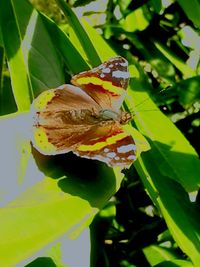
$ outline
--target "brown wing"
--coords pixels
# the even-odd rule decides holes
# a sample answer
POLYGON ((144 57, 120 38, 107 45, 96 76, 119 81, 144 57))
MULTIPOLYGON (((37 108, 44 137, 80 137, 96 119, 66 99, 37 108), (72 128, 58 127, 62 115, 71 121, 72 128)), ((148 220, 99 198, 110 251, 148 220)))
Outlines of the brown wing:
POLYGON ((117 111, 119 110, 126 94, 126 87, 127 89, 129 79, 128 64, 127 60, 119 56, 118 57, 112 58, 99 66, 95 68, 88 71, 83 72, 72 77, 71 83, 75 85, 80 87, 88 94, 104 109, 111 109, 117 111))
POLYGON ((115 166, 127 167, 131 165, 136 158, 136 146, 134 141, 131 135, 125 132, 125 131, 118 122, 114 122, 109 125, 100 126, 93 129, 93 132, 89 132, 86 140, 82 140, 81 144, 74 150, 74 153, 79 156, 91 159, 95 159, 106 163, 107 165, 112 167, 115 166))
POLYGON ((98 113, 100 108, 96 102, 82 90, 80 88, 70 85, 64 85, 58 88, 49 90, 44 92, 35 99, 32 105, 32 115, 34 119, 33 126, 33 133, 32 140, 33 144, 41 153, 50 155, 69 152, 75 148, 87 134, 87 133, 97 122, 96 114, 98 113))
POLYGON ((79 109, 90 109, 94 108, 99 109, 100 107, 89 95, 80 88, 69 84, 65 84, 57 88, 48 90, 43 92, 34 100, 32 104, 32 108, 33 112, 54 111, 68 110, 79 109))

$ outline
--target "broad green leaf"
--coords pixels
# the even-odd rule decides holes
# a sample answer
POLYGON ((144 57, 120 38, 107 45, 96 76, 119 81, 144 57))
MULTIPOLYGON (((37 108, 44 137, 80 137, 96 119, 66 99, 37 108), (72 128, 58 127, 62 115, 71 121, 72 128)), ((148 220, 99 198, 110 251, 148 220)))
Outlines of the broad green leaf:
POLYGON ((50 36, 51 36, 52 42, 56 48, 62 56, 69 70, 74 74, 89 69, 89 68, 82 56, 78 51, 76 44, 76 43, 72 42, 61 28, 60 28, 52 21, 47 17, 41 14, 40 15, 41 17, 44 23, 44 24, 48 31, 50 36))
POLYGON ((150 0, 150 3, 153 8, 155 12, 159 14, 159 13, 162 9, 162 1, 160 0, 150 0))
POLYGON ((80 23, 78 19, 67 3, 63 0, 56 0, 56 1, 60 7, 67 18, 71 26, 75 32, 90 62, 94 62, 94 64, 99 65, 101 62, 97 52, 94 47, 88 36, 86 31, 84 29, 80 23))
POLYGON ((200 28, 200 19, 199 21, 200 13, 200 4, 198 0, 193 0, 189 1, 183 0, 178 0, 178 2, 181 7, 187 16, 193 23, 196 27, 200 28))
MULTIPOLYGON (((154 103, 149 99, 145 104, 145 110, 150 110, 147 112, 136 112, 135 121, 137 126, 149 141, 151 148, 149 152, 142 154, 143 161, 136 162, 135 165, 149 193, 155 204, 159 207, 174 238, 180 247, 192 260, 195 265, 200 261, 199 255, 200 243, 199 237, 200 231, 198 223, 199 219, 197 208, 189 200, 188 196, 180 185, 184 186, 187 191, 191 191, 197 189, 199 185, 200 163, 196 152, 180 132, 162 113, 158 111, 154 103)), ((149 87, 148 83, 141 83, 137 77, 132 82, 131 86, 132 90, 129 94, 133 97, 125 102, 135 110, 133 105, 137 106, 143 99, 147 99, 148 95, 143 89, 149 87)))
POLYGON ((61 59, 58 55, 55 47, 42 21, 40 16, 37 11, 33 8, 27 0, 22 0, 19 4, 13 1, 13 8, 16 15, 20 31, 20 35, 22 36, 22 46, 24 55, 30 76, 31 83, 34 96, 38 95, 42 91, 45 89, 54 87, 58 86, 64 82, 63 66, 62 65, 61 59), (22 16, 23 12, 27 15, 22 16))
MULTIPOLYGON (((86 21, 82 19, 82 23, 91 41, 95 46, 95 48, 98 52, 99 56, 100 57, 102 62, 107 60, 112 57, 116 56, 116 52, 109 46, 106 43, 106 49, 102 49, 102 48, 105 43, 102 38, 99 34, 97 34, 96 30, 90 26, 90 24, 86 21)), ((92 66, 92 67, 96 67, 95 62, 91 62, 92 66)))
POLYGON ((1 10, 1 22, 2 36, 9 67, 12 83, 13 90, 17 105, 20 110, 27 110, 34 95, 36 95, 45 89, 54 87, 64 83, 64 76, 61 61, 42 22, 40 17, 36 10, 34 10, 27 0, 20 1, 20 4, 15 1, 6 1, 2 0, 3 7, 1 10), (44 56, 48 54, 48 57, 44 56), (9 25, 10 31, 8 28, 9 25))
POLYGON ((29 91, 30 87, 30 81, 26 71, 26 67, 23 54, 21 41, 18 27, 11 3, 9 0, 8 1, 2 0, 0 4, 0 18, 1 36, 6 55, 8 60, 8 64, 11 77, 12 85, 14 94, 17 104, 19 110, 28 110, 31 102, 32 97, 29 91), (23 97, 20 96, 23 95, 23 97))
POLYGON ((4 50, 2 46, 0 46, 0 95, 1 95, 2 81, 2 74, 3 70, 4 56, 4 50))
POLYGON ((17 110, 17 108, 15 100, 13 94, 13 92, 11 84, 9 72, 6 69, 2 74, 2 82, 0 96, 0 115, 3 115, 16 112, 17 110))
POLYGON ((89 230, 87 227, 75 240, 71 240, 67 238, 62 238, 62 241, 57 243, 51 247, 44 251, 42 257, 39 257, 26 266, 27 267, 44 267, 42 266, 49 267, 53 266, 60 267, 67 267, 86 266, 90 266, 90 235, 89 230), (77 256, 79 252, 80 250, 81 252, 80 257, 77 256))
POLYGON ((129 5, 131 2, 131 0, 119 0, 118 2, 118 6, 119 5, 121 10, 123 13, 127 10, 129 5))
POLYGON ((181 104, 186 107, 190 106, 196 101, 200 100, 200 89, 199 91, 200 85, 200 76, 196 76, 189 79, 184 80, 177 84, 176 89, 178 92, 178 97, 181 104))
POLYGON ((2 38, 1 27, 0 30, 0 46, 4 47, 3 46, 3 42, 2 38))
POLYGON ((157 166, 162 174, 170 177, 183 185, 187 191, 196 190, 200 183, 200 179, 199 175, 200 171, 200 163, 197 154, 194 149, 183 135, 171 121, 164 115, 158 109, 151 99, 146 90, 151 87, 145 80, 144 75, 136 62, 131 63, 136 65, 140 71, 140 78, 133 78, 130 85, 129 96, 127 99, 126 103, 131 110, 135 110, 135 123, 142 134, 149 140, 151 140, 151 150, 148 152, 149 156, 154 158, 157 163, 157 166), (142 103, 145 99, 149 100, 144 102, 145 108, 140 107, 140 112, 135 108, 138 104, 142 103), (144 109, 144 112, 141 110, 144 109))
POLYGON ((164 218, 173 237, 177 243, 180 248, 188 255, 194 264, 194 266, 198 266, 200 259, 200 236, 199 217, 199 213, 198 208, 195 204, 190 202, 188 195, 184 190, 178 183, 174 181, 168 176, 163 175, 157 167, 157 162, 153 158, 149 157, 147 153, 144 153, 141 160, 140 158, 135 164, 135 166, 150 196, 161 212, 164 218))
POLYGON ((165 261, 154 266, 157 267, 194 267, 194 266, 191 262, 184 260, 175 260, 171 261, 165 261))
POLYGON ((156 245, 151 245, 143 249, 143 252, 148 261, 150 265, 151 266, 155 266, 155 265, 164 261, 171 261, 178 258, 178 254, 177 256, 172 249, 163 248, 163 247, 156 245))
MULTIPOLYGON (((22 261, 29 261, 47 246, 57 241, 63 236, 74 237, 78 236, 81 230, 88 226, 94 216, 116 191, 119 187, 119 182, 117 182, 112 170, 103 164, 88 160, 79 158, 69 154, 50 157, 41 155, 30 146, 30 116, 28 112, 27 114, 17 114, 3 117, 0 122, 1 126, 0 161, 1 165, 1 173, 5 175, 1 177, 1 201, 0 218, 1 216, 0 229, 1 238, 0 245, 0 266, 13 266, 22 261), (7 163, 7 162, 9 162, 9 169, 7 163), (12 253, 12 257, 8 256, 12 253)), ((120 182, 123 176, 118 170, 118 178, 120 182)))

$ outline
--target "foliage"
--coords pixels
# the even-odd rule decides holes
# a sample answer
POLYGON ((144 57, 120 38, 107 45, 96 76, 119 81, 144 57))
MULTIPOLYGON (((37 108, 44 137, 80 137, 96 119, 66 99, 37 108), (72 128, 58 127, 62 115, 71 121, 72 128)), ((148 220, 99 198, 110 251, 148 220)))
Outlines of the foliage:
MULTIPOLYGON (((106 1, 102 10, 94 9, 98 1, 69 1, 70 5, 61 0, 57 0, 56 4, 50 1, 27 1, 1 0, 0 7, 0 87, 1 136, 0 143, 1 185, 0 260, 1 266, 55 266, 83 266, 83 257, 89 265, 89 234, 85 239, 87 245, 85 255, 81 252, 84 245, 80 233, 91 224, 91 266, 198 266, 200 260, 199 223, 198 190, 200 179, 200 166, 198 156, 200 149, 198 139, 200 86, 199 71, 200 46, 199 27, 200 4, 198 0, 189 1, 162 1, 158 0, 140 1, 120 0, 106 1), (151 147, 149 151, 142 154, 131 168, 121 173, 118 168, 110 169, 102 163, 79 158, 73 155, 43 156, 30 146, 31 120, 29 110, 32 100, 43 90, 55 87, 70 81, 71 75, 95 66, 118 53, 129 60, 131 79, 124 108, 130 110, 135 114, 132 126, 136 127, 148 141, 151 147), (77 12, 82 11, 82 16, 93 24, 93 28, 83 19, 77 19, 71 7, 82 5, 84 9, 76 8, 77 12), (82 263, 77 264, 77 258, 82 258, 82 263), (72 254, 78 255, 72 263, 72 254), (33 5, 40 9, 38 12, 33 5), (58 13, 59 7, 63 11, 58 13)), ((134 132, 129 125, 130 132, 137 138, 134 132)))

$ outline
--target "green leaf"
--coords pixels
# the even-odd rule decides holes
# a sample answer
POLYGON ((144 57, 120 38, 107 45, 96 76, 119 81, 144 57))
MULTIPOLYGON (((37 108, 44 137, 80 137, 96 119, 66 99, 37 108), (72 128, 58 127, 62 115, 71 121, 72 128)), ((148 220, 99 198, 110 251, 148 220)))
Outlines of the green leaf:
POLYGON ((184 62, 173 52, 165 46, 162 44, 154 40, 154 43, 158 50, 178 69, 182 72, 183 76, 183 77, 188 78, 196 75, 196 72, 189 66, 184 62))
POLYGON ((63 0, 56 0, 56 1, 60 7, 67 18, 71 26, 74 30, 90 62, 90 63, 94 63, 95 65, 99 65, 101 62, 97 52, 94 47, 88 36, 86 31, 84 29, 80 23, 78 19, 67 3, 63 0))
POLYGON ((1 172, 4 176, 0 179, 1 187, 1 204, 0 215, 1 219, 0 226, 0 232, 1 236, 0 245, 0 266, 13 266, 22 261, 31 257, 35 257, 48 245, 52 244, 60 239, 64 235, 74 237, 78 236, 81 230, 88 226, 94 216, 98 211, 116 191, 123 176, 119 170, 117 175, 118 183, 113 173, 112 169, 103 164, 79 158, 69 154, 51 157, 43 156, 31 148, 29 138, 29 129, 31 121, 29 114, 14 114, 16 115, 2 117, 1 124, 0 156, 1 172), (9 162, 9 169, 7 163, 7 162, 9 162), (12 253, 12 257, 8 256, 12 253))
POLYGON ((200 89, 199 91, 200 85, 200 76, 196 76, 189 79, 183 80, 179 83, 177 84, 176 88, 178 92, 178 97, 181 104, 186 107, 190 106, 196 101, 200 100, 200 89))
POLYGON ((144 12, 143 8, 139 8, 134 11, 128 14, 125 19, 121 21, 121 25, 125 31, 129 32, 133 32, 137 30, 142 31, 148 27, 149 23, 149 22, 146 17, 144 13, 144 12))
POLYGON ((0 91, 1 93, 2 85, 2 74, 3 70, 4 56, 4 51, 3 47, 0 46, 0 91))
POLYGON ((84 6, 96 0, 76 0, 74 4, 74 7, 83 6, 84 6))
POLYGON ((152 39, 154 38, 149 39, 148 36, 138 37, 138 38, 135 36, 131 34, 127 34, 127 37, 133 45, 137 47, 137 48, 144 57, 147 62, 151 64, 152 72, 155 69, 158 76, 160 77, 169 84, 174 84, 175 80, 174 78, 175 74, 175 69, 173 65, 170 61, 155 45, 156 40, 152 39), (148 43, 148 47, 147 48, 146 43, 148 43))
POLYGON ((17 104, 19 110, 28 110, 30 105, 32 96, 30 95, 29 90, 30 83, 29 78, 27 75, 22 48, 19 31, 16 19, 14 15, 13 9, 10 1, 3 0, 0 4, 0 18, 1 36, 3 44, 8 61, 9 70, 11 75, 12 85, 14 94, 17 104), (23 95, 23 98, 20 96, 23 95))
POLYGON ((175 254, 172 249, 168 249, 157 245, 152 245, 143 249, 143 252, 148 261, 150 265, 151 266, 155 266, 155 265, 164 261, 171 261, 178 258, 175 254))
POLYGON ((141 155, 143 159, 139 159, 135 164, 135 166, 140 175, 145 186, 150 196, 161 212, 173 237, 177 243, 180 248, 188 255, 194 264, 194 266, 198 266, 200 259, 200 235, 199 218, 199 214, 198 207, 194 204, 190 202, 188 195, 184 190, 179 184, 168 177, 163 175, 157 167, 157 162, 146 154, 141 155))
POLYGON ((175 260, 171 261, 165 261, 154 266, 157 267, 194 267, 194 266, 191 262, 184 260, 175 260))
POLYGON ((64 83, 64 78, 61 60, 58 55, 45 28, 37 11, 33 9, 29 2, 24 0, 20 1, 20 4, 15 1, 2 1, 3 6, 1 9, 1 22, 2 36, 9 67, 12 82, 12 86, 17 105, 19 110, 27 110, 34 95, 38 95, 42 91, 47 88, 51 88, 64 83), (44 56, 48 54, 48 57, 44 56))
MULTIPOLYGON (((170 177, 183 185, 187 191, 192 191, 197 189, 200 183, 200 178, 198 173, 200 173, 200 164, 197 153, 184 136, 170 120, 160 112, 145 90, 151 87, 144 79, 133 78, 130 85, 131 89, 129 92, 129 97, 126 102, 130 110, 135 110, 135 122, 139 130, 147 139, 150 143, 151 149, 148 153, 150 158, 154 158, 157 166, 162 174, 170 177), (140 105, 140 112, 136 110, 136 106, 144 101, 145 99, 149 99, 145 103, 145 108, 143 109, 149 112, 143 112, 140 105)), ((140 77, 144 77, 144 75, 136 62, 134 62, 140 71, 140 77)))
POLYGON ((155 12, 159 14, 159 13, 162 9, 162 1, 160 0, 150 0, 150 3, 153 8, 155 12))
POLYGON ((193 23, 196 27, 200 28, 200 19, 199 21, 200 13, 200 4, 198 0, 193 0, 189 1, 183 0, 178 0, 178 2, 181 7, 187 16, 193 23))
MULTIPOLYGON (((105 61, 112 57, 116 56, 116 52, 109 46, 107 44, 97 32, 94 28, 92 28, 88 22, 82 19, 82 22, 83 26, 95 48, 98 52, 99 56, 101 60, 101 62, 105 61), (103 49, 101 48, 105 46, 105 49, 103 49)), ((91 63, 92 67, 96 67, 97 66, 95 62, 92 61, 91 63)))
POLYGON ((75 49, 75 43, 71 41, 65 33, 65 32, 60 29, 54 22, 47 17, 42 14, 40 14, 45 26, 47 29, 50 36, 51 36, 52 42, 56 48, 62 56, 69 70, 74 74, 89 69, 88 65, 78 51, 77 47, 77 45, 75 49))
POLYGON ((39 257, 26 266, 27 267, 44 267, 42 266, 49 267, 67 267, 86 266, 90 266, 90 236, 89 229, 87 228, 81 233, 79 237, 74 240, 71 240, 66 238, 62 238, 62 241, 57 243, 50 248, 44 251, 42 257, 39 257), (81 250, 81 257, 77 257, 77 255, 81 250))

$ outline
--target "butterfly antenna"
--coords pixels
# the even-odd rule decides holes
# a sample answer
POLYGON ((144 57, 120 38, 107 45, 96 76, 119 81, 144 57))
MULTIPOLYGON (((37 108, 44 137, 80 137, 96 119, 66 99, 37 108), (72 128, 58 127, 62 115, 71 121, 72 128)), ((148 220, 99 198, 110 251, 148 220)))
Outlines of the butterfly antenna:
MULTIPOLYGON (((137 108, 152 98, 150 96, 146 98, 139 103, 135 106, 135 110, 133 110, 129 109, 129 111, 133 117, 137 112, 148 112, 157 111, 157 109, 155 109, 149 110, 151 109, 147 110, 137 110, 137 108)), ((167 90, 169 88, 165 88, 161 90, 157 93, 159 94, 163 93, 162 92, 167 90)))

